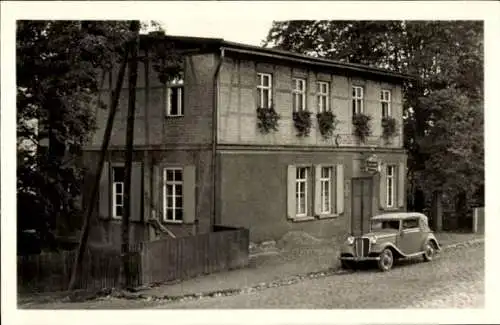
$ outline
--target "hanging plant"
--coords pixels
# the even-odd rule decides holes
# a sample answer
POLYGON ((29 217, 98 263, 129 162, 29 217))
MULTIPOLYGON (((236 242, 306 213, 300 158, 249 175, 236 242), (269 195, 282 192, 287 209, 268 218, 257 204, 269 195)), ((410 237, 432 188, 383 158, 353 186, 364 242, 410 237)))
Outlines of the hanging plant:
POLYGON ((325 112, 321 112, 316 115, 318 122, 319 129, 321 133, 324 138, 328 138, 332 136, 333 132, 335 129, 338 122, 335 115, 330 111, 323 111, 325 112))
POLYGON ((261 107, 257 108, 258 127, 261 132, 262 133, 266 134, 272 131, 278 131, 278 123, 280 116, 276 111, 272 105, 271 107, 267 108, 261 107))
POLYGON ((386 116, 382 118, 382 129, 383 131, 382 135, 384 139, 388 141, 389 140, 395 135, 397 130, 396 127, 396 121, 394 117, 386 116))
POLYGON ((354 127, 354 134, 359 138, 361 142, 365 142, 367 137, 371 134, 371 125, 370 127, 371 116, 366 115, 362 113, 358 113, 353 116, 352 122, 354 127))
POLYGON ((310 134, 311 124, 312 124, 311 119, 311 113, 308 111, 304 110, 300 110, 300 111, 293 112, 293 117, 295 128, 296 128, 298 132, 297 136, 307 136, 310 134))

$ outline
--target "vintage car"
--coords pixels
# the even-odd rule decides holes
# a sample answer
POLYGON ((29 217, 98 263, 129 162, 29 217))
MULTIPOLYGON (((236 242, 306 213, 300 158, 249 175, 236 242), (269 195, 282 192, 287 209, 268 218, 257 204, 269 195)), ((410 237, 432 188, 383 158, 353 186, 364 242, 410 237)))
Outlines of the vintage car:
POLYGON ((357 236, 349 236, 341 249, 340 260, 343 268, 350 269, 356 267, 356 263, 366 261, 375 261, 381 271, 387 271, 391 269, 396 259, 415 257, 422 256, 425 261, 430 261, 434 258, 435 254, 441 250, 439 243, 428 225, 428 220, 425 214, 406 212, 381 214, 371 218, 370 232, 357 236))

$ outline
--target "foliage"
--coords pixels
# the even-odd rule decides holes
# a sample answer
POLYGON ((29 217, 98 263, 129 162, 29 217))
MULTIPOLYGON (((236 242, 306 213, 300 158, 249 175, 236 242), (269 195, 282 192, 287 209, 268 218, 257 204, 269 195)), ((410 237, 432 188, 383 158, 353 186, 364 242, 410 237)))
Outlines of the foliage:
POLYGON ((484 141, 482 132, 477 131, 483 129, 483 120, 482 111, 474 107, 466 96, 453 88, 436 91, 420 99, 425 106, 433 112, 427 136, 420 140, 418 144, 422 153, 426 155, 425 168, 420 174, 423 186, 445 192, 452 197, 458 194, 464 189, 468 189, 467 194, 469 198, 484 185, 484 152, 483 145, 484 141))
POLYGON ((325 112, 321 112, 316 115, 318 122, 319 129, 321 133, 324 138, 328 138, 332 136, 333 132, 335 129, 338 122, 335 115, 330 111, 323 111, 325 112))
POLYGON ((17 130, 18 152, 17 163, 18 232, 31 228, 39 232, 41 239, 46 242, 57 224, 62 220, 74 220, 80 209, 79 202, 80 188, 84 171, 78 162, 84 145, 96 127, 94 110, 104 105, 97 97, 101 72, 110 68, 118 54, 122 52, 123 41, 128 37, 128 26, 127 22, 73 21, 19 21, 17 27, 17 58, 16 67, 17 89, 17 130))
POLYGON ((269 107, 270 108, 265 108, 261 107, 257 108, 258 128, 262 133, 266 134, 272 131, 278 131, 278 123, 280 116, 276 111, 273 106, 269 107))
POLYGON ((382 135, 384 139, 389 140, 396 134, 396 125, 397 123, 395 118, 391 116, 384 116, 381 121, 382 131, 382 135))
POLYGON ((164 31, 160 30, 156 32, 150 33, 147 37, 150 41, 151 46, 148 50, 152 60, 152 66, 158 77, 160 82, 164 83, 164 84, 176 78, 183 77, 181 76, 183 65, 183 61, 179 51, 176 50, 173 42, 163 40, 160 42, 156 40, 164 38, 164 31))
POLYGON ((302 137, 308 136, 310 133, 312 123, 311 118, 311 114, 309 111, 305 110, 301 110, 293 112, 293 117, 294 125, 297 130, 298 131, 297 136, 302 137))
POLYGON ((362 113, 358 113, 354 115, 352 119, 352 123, 354 127, 354 134, 359 138, 361 142, 365 142, 367 137, 371 134, 371 125, 370 127, 371 116, 362 113))
MULTIPOLYGON (((408 153, 409 184, 412 192, 415 193, 424 188, 427 196, 443 187, 433 183, 429 184, 425 175, 450 175, 449 172, 455 172, 453 165, 441 164, 436 165, 429 162, 446 153, 439 150, 432 151, 434 156, 429 153, 430 147, 442 148, 446 147, 430 140, 436 133, 454 130, 460 122, 449 115, 441 115, 436 111, 444 106, 429 105, 429 100, 437 100, 439 95, 441 103, 445 103, 444 96, 460 96, 446 99, 451 103, 457 98, 467 98, 470 108, 479 120, 483 117, 483 21, 321 21, 288 21, 274 22, 269 32, 264 44, 286 50, 353 63, 359 63, 387 69, 416 76, 419 81, 409 81, 404 84, 403 120, 404 136, 404 145, 408 153), (436 123, 442 127, 435 130, 436 123), (422 143, 429 144, 424 149, 422 143)), ((481 124, 465 133, 478 141, 476 145, 481 154, 475 154, 473 162, 461 156, 454 157, 482 167, 483 143, 483 129, 481 124)), ((462 175, 457 178, 457 185, 460 179, 467 179, 465 190, 470 194, 483 183, 478 180, 485 178, 482 169, 478 167, 476 176, 461 170, 462 175)), ((439 138, 452 148, 456 139, 443 136, 439 138)), ((445 187, 455 188, 452 177, 445 187)), ((423 207, 413 207, 408 208, 418 209, 423 207)))

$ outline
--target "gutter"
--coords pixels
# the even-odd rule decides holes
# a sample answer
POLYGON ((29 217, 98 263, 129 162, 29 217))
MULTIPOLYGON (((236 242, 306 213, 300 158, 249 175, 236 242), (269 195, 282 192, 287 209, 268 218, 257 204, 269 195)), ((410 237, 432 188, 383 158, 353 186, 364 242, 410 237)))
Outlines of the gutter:
POLYGON ((377 76, 382 76, 402 80, 417 80, 417 78, 413 76, 398 73, 362 65, 343 63, 337 63, 330 60, 320 58, 310 57, 293 53, 279 53, 275 50, 262 48, 258 50, 254 49, 238 48, 233 47, 226 50, 229 51, 241 54, 254 55, 276 59, 284 61, 290 61, 310 65, 322 67, 326 67, 349 72, 362 73, 377 76))
POLYGON ((221 46, 220 51, 220 56, 218 64, 214 75, 213 84, 214 93, 213 96, 212 123, 212 162, 211 166, 212 176, 212 193, 211 216, 211 221, 210 226, 213 227, 216 222, 216 214, 217 187, 217 164, 216 160, 217 154, 218 128, 218 114, 219 92, 219 84, 218 80, 220 71, 224 57, 225 53, 225 48, 221 46))

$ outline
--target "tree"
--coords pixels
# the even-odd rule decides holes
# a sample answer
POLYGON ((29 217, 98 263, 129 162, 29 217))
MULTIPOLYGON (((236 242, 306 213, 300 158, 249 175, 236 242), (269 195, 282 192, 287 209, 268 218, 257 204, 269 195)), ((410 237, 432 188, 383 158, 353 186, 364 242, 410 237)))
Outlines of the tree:
MULTIPOLYGON (((404 114, 405 147, 409 154, 408 166, 411 198, 423 190, 431 193, 443 189, 455 189, 465 184, 468 193, 472 193, 484 183, 482 122, 483 118, 483 23, 476 21, 282 21, 273 24, 263 45, 347 62, 366 64, 416 76, 419 81, 405 83, 404 114), (467 144, 468 138, 474 139, 474 151, 460 151, 460 145, 467 144), (453 152, 453 159, 459 159, 461 166, 436 163, 451 158, 453 152), (459 135, 446 136, 455 128, 465 131, 459 135), (439 181, 428 182, 439 174, 439 181), (470 171, 464 167, 474 165, 470 171), (451 152, 442 148, 453 148, 451 152)), ((410 208, 421 210, 424 206, 416 207, 410 199, 410 208)), ((431 201, 423 199, 422 204, 431 201)))
POLYGON ((28 229, 35 229, 45 244, 50 243, 57 223, 59 228, 79 226, 80 202, 80 186, 83 175, 83 168, 79 162, 82 148, 95 129, 94 109, 98 106, 106 105, 98 99, 99 77, 102 71, 110 68, 116 57, 122 50, 123 39, 128 36, 128 26, 122 22, 48 21, 19 21, 17 27, 17 55, 16 70, 17 84, 18 186, 18 232, 28 229))

